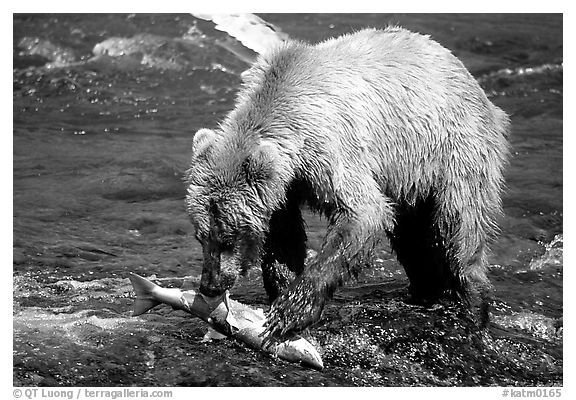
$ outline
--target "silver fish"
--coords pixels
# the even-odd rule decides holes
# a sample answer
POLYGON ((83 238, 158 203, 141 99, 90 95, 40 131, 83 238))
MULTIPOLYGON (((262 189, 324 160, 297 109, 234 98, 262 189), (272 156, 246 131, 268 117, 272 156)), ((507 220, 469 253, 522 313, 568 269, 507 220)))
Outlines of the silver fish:
POLYGON ((222 297, 211 299, 193 290, 183 291, 177 288, 164 288, 134 273, 130 273, 129 277, 137 297, 135 302, 133 315, 138 316, 161 304, 167 304, 176 309, 185 311, 205 321, 218 332, 242 342, 255 349, 261 350, 287 361, 297 363, 317 369, 323 369, 322 359, 312 344, 300 336, 296 335, 282 342, 276 341, 263 346, 263 339, 261 335, 264 331, 265 316, 261 309, 255 310, 241 303, 230 299, 227 291, 222 297))

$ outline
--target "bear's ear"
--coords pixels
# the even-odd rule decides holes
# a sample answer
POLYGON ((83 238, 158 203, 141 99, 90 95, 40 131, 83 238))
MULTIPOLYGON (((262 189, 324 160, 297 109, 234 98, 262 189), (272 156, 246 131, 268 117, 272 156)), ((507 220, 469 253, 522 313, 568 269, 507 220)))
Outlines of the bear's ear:
POLYGON ((196 132, 193 138, 192 151, 192 157, 197 158, 201 156, 206 154, 208 150, 212 147, 216 140, 218 136, 216 132, 210 129, 202 128, 196 132))
POLYGON ((249 155, 243 164, 243 168, 248 182, 257 184, 270 179, 275 176, 278 158, 278 149, 273 144, 267 143, 260 143, 256 149, 249 155))

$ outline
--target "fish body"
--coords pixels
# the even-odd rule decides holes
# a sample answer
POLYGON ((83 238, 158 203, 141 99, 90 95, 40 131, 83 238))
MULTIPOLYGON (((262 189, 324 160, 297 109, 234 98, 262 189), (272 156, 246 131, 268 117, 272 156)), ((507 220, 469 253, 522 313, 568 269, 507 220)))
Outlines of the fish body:
POLYGON ((323 369, 322 359, 314 347, 305 339, 297 335, 281 342, 277 341, 263 346, 263 339, 261 335, 264 331, 265 316, 262 310, 255 310, 248 306, 230 299, 227 291, 222 297, 214 298, 209 298, 193 290, 183 291, 177 288, 164 288, 134 273, 130 273, 129 277, 137 297, 134 307, 134 316, 140 315, 161 304, 171 305, 175 309, 182 310, 204 320, 219 333, 229 336, 244 343, 252 348, 264 351, 287 361, 298 363, 317 369, 323 369))

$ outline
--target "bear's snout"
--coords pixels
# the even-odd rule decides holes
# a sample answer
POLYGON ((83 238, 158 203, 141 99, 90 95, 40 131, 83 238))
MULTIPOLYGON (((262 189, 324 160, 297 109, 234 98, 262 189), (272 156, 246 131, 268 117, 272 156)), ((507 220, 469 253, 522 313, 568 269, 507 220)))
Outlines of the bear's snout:
POLYGON ((211 282, 206 283, 202 282, 200 285, 200 289, 199 289, 202 294, 208 297, 216 297, 221 295, 225 291, 221 290, 220 285, 216 285, 211 282))
POLYGON ((230 252, 222 252, 216 257, 212 257, 209 262, 204 264, 200 286, 200 292, 206 296, 213 297, 222 295, 227 290, 233 287, 238 273, 238 264, 234 255, 230 252))

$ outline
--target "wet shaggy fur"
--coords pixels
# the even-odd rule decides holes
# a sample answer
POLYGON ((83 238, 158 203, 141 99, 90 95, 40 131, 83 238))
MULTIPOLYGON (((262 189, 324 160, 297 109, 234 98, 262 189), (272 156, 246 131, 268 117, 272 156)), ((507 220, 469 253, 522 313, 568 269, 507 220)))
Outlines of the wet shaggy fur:
POLYGON ((258 264, 263 268, 264 284, 273 303, 268 318, 268 334, 282 334, 307 327, 319 319, 324 304, 343 283, 370 262, 370 252, 377 242, 387 237, 410 279, 410 294, 415 302, 430 304, 446 294, 475 307, 486 317, 485 302, 490 286, 486 276, 488 244, 497 231, 496 221, 501 211, 502 172, 508 155, 507 133, 509 122, 504 112, 492 104, 461 62, 452 53, 427 37, 394 26, 384 30, 368 29, 313 45, 291 40, 261 57, 246 74, 234 108, 215 130, 202 129, 195 135, 191 167, 187 174, 187 209, 204 252, 201 292, 215 296, 232 286, 237 275, 258 264), (323 244, 317 255, 305 264, 306 235, 300 209, 304 204, 327 217, 329 224, 323 244), (291 283, 286 270, 298 275, 291 283))

